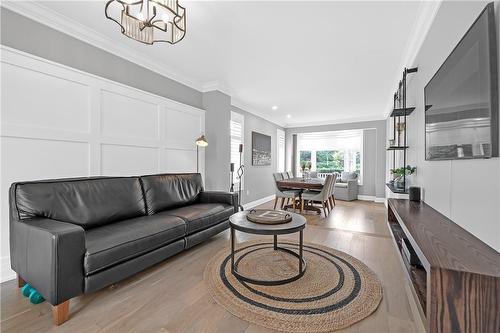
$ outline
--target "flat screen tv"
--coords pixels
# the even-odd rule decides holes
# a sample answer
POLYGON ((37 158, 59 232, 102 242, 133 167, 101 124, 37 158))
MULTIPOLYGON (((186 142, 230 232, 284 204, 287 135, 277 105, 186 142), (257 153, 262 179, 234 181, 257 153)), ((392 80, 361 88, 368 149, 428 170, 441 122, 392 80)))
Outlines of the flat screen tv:
POLYGON ((498 100, 498 74, 497 41, 493 3, 489 3, 425 87, 424 91, 425 107, 425 138, 426 160, 472 159, 498 157, 499 153, 498 143, 499 139, 498 100))

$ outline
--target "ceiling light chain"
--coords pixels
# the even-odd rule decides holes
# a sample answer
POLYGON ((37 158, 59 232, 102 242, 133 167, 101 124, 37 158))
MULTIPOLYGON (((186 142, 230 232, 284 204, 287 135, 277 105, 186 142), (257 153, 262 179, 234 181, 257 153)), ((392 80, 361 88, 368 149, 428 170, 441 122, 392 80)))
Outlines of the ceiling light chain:
POLYGON ((171 44, 175 44, 184 38, 186 31, 186 13, 185 8, 179 5, 177 0, 111 0, 106 3, 105 10, 105 16, 119 25, 123 34, 128 37, 146 44, 152 44, 156 42, 166 42, 171 44))

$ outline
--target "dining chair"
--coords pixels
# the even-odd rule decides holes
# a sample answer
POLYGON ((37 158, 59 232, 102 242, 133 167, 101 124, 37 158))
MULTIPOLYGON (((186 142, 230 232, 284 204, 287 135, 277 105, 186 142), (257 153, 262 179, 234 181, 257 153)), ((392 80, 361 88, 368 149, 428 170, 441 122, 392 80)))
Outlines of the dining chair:
POLYGON ((285 179, 283 180, 288 179, 290 178, 287 172, 282 172, 281 175, 282 175, 282 179, 285 179))
POLYGON ((318 178, 318 172, 316 171, 310 171, 310 172, 309 174, 311 178, 318 178))
POLYGON ((290 179, 294 178, 293 173, 290 171, 286 172, 288 173, 289 180, 290 179))
POLYGON ((333 175, 328 175, 325 180, 324 186, 320 192, 316 192, 308 191, 302 193, 301 207, 301 211, 303 211, 304 203, 306 201, 310 201, 312 205, 312 203, 316 202, 320 202, 322 206, 325 217, 327 216, 327 203, 330 197, 331 191, 330 187, 332 186, 333 175))
POLYGON ((287 205, 289 201, 291 198, 292 200, 292 206, 295 211, 296 202, 296 198, 298 198, 300 194, 300 190, 289 190, 281 189, 278 185, 277 181, 282 180, 283 180, 283 174, 281 173, 274 173, 273 175, 275 182, 275 195, 276 195, 273 209, 276 209, 277 203, 278 205, 278 200, 281 199, 281 204, 280 206, 282 210, 283 208, 286 200, 287 205))
POLYGON ((330 191, 329 202, 332 210, 335 205, 336 205, 334 193, 335 188, 335 184, 337 180, 338 176, 338 174, 333 172, 331 185, 330 187, 330 191))

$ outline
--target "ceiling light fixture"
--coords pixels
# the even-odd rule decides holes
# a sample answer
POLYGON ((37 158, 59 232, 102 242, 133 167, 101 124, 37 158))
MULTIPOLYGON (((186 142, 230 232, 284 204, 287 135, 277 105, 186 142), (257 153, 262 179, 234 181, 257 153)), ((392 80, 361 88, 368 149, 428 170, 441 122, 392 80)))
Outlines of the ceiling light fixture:
POLYGON ((277 110, 278 108, 277 104, 276 106, 275 104, 273 107, 272 105, 272 110, 277 110))
POLYGON ((289 113, 288 115, 287 113, 286 118, 290 119, 292 117, 289 113))
POLYGON ((184 38, 186 31, 186 13, 185 8, 179 5, 177 0, 111 0, 106 3, 105 10, 105 16, 119 25, 123 34, 128 37, 146 44, 152 44, 156 42, 166 42, 171 44, 175 44, 184 38))

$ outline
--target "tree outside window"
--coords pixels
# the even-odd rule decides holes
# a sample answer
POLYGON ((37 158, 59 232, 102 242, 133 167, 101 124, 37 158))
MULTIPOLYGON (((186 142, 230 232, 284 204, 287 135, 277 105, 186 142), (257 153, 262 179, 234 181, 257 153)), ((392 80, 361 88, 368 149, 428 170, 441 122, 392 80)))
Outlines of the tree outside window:
POLYGON ((311 151, 300 151, 300 161, 299 166, 303 164, 304 163, 310 163, 311 161, 311 151))
POLYGON ((344 155, 343 151, 333 150, 325 150, 321 151, 316 151, 316 171, 320 173, 325 173, 340 172, 344 171, 344 155))

